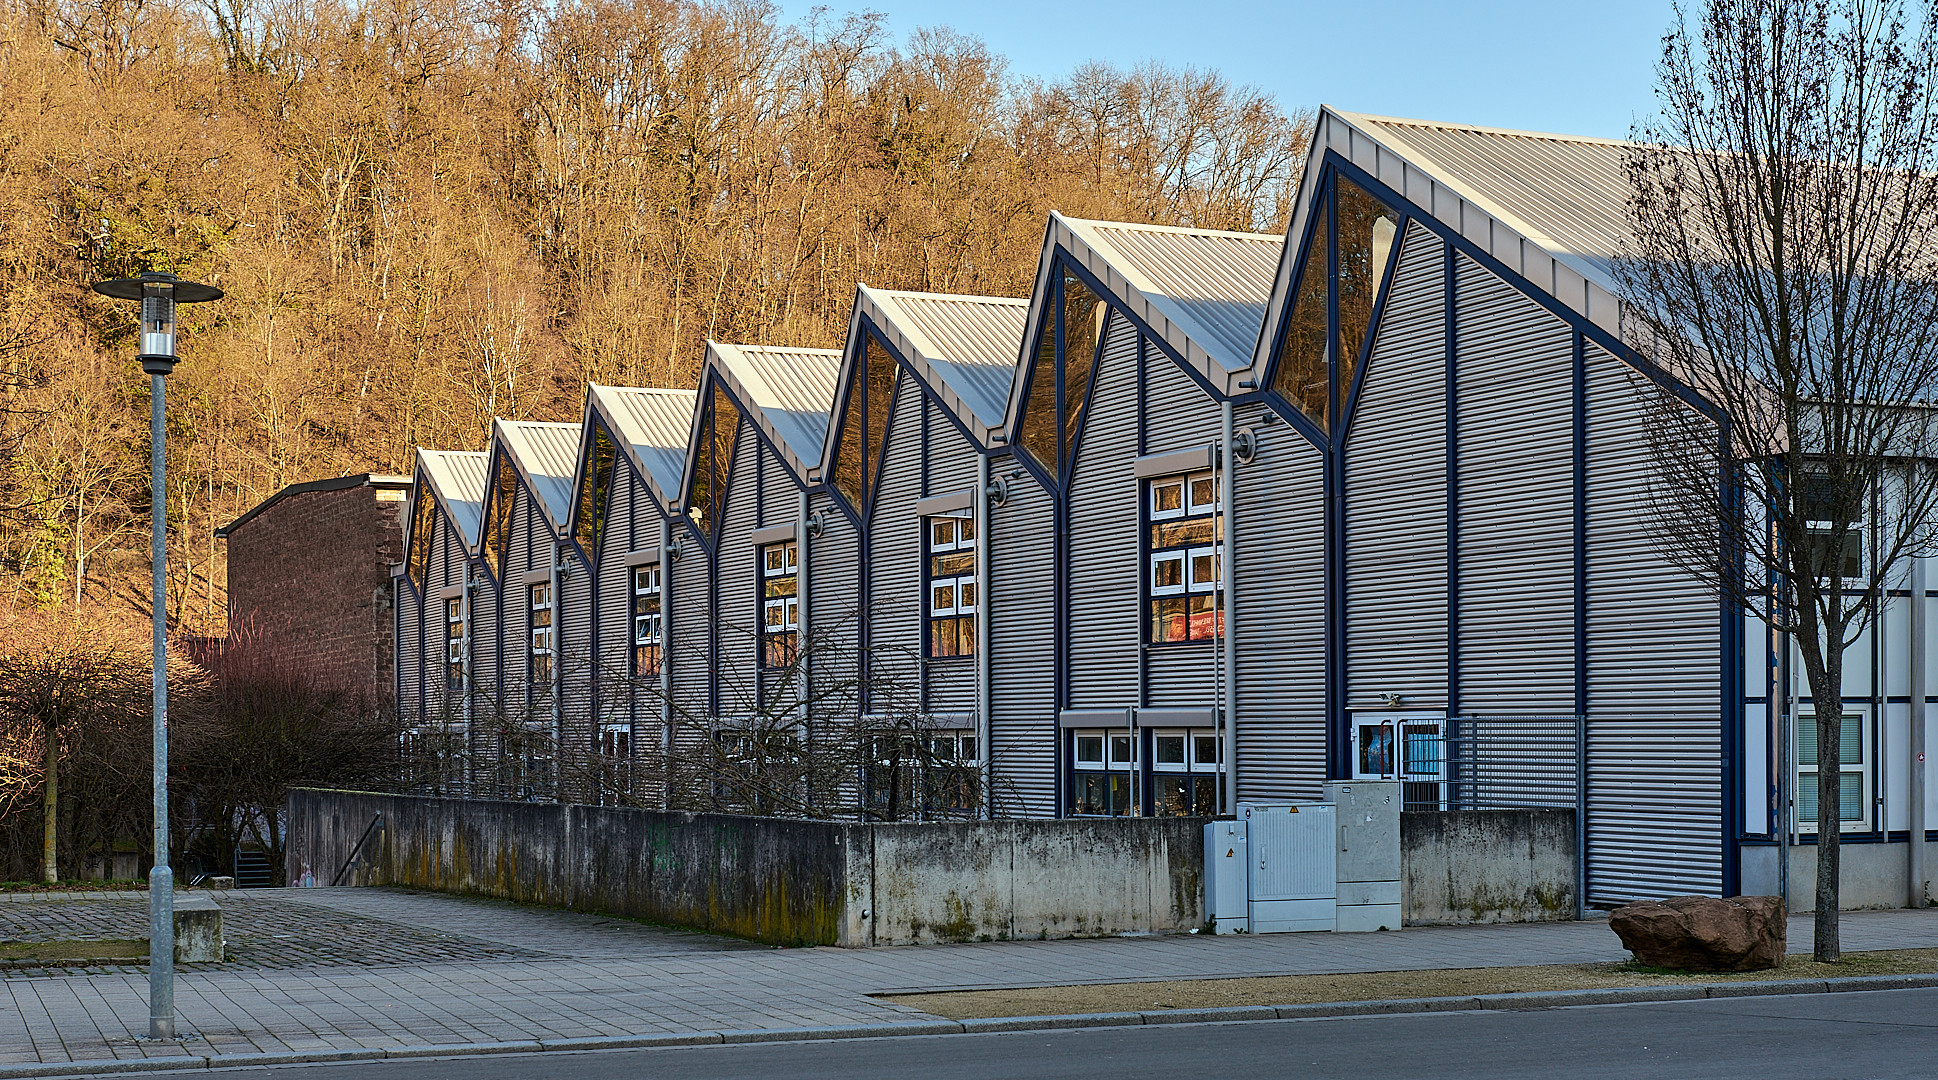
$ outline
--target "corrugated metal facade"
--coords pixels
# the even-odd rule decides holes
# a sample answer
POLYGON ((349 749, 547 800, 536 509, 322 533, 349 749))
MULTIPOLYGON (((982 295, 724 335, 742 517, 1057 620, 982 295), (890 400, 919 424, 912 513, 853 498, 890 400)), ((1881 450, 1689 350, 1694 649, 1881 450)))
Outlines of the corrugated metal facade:
POLYGON ((811 673, 817 695, 827 701, 829 712, 852 700, 859 684, 858 635, 860 623, 860 556, 858 531, 827 489, 820 489, 810 497, 810 514, 818 514, 823 524, 822 535, 808 539, 809 609, 805 614, 823 646, 811 673))
POLYGON ((1569 716, 1575 713, 1574 645, 1573 336, 1568 327, 1532 300, 1463 256, 1456 260, 1456 349, 1459 711, 1464 714, 1569 716))
MULTIPOLYGON (((1143 452, 1155 454, 1183 451, 1219 442, 1222 425, 1222 404, 1210 396, 1153 342, 1147 344, 1144 361, 1145 383, 1143 452)), ((1224 663, 1222 642, 1211 642, 1149 647, 1144 650, 1145 673, 1142 705, 1153 707, 1213 708, 1221 697, 1219 682, 1224 663)), ((1138 490, 1131 510, 1134 514, 1145 496, 1138 490)), ((1141 537, 1129 552, 1134 556, 1145 546, 1141 537)), ((1135 518, 1126 535, 1136 536, 1135 518)), ((1129 614, 1134 627, 1138 614, 1134 608, 1129 614)), ((1233 504, 1241 519, 1246 510, 1233 504)), ((1130 480, 1132 490, 1144 486, 1130 480)), ((1148 574, 1147 566, 1134 569, 1148 574)), ((1241 544, 1247 542, 1241 531, 1241 544)))
POLYGON ((1106 329, 1101 361, 1092 374, 1093 385, 1077 447, 1076 463, 1067 494, 1069 533, 1066 558, 1068 670, 1068 707, 1075 709, 1125 709, 1137 704, 1140 644, 1140 599, 1139 484, 1128 465, 1138 450, 1138 331, 1128 319, 1113 313, 1106 329))
MULTIPOLYGON (((1053 816, 1056 769, 1055 744, 1057 718, 1052 650, 1054 618, 1054 553, 1051 497, 1028 474, 1008 480, 1008 502, 989 511, 988 539, 991 561, 984 610, 990 624, 992 682, 990 754, 991 800, 998 816, 1053 816)), ((1011 464, 999 458, 995 465, 1007 475, 1011 464)))
POLYGON ((1720 620, 1715 600, 1701 585, 1654 554, 1646 527, 1647 481, 1651 466, 1647 441, 1636 436, 1647 422, 1644 401, 1630 382, 1628 367, 1593 346, 1587 357, 1588 502, 1587 509, 1589 819, 1589 900, 1601 904, 1687 893, 1715 895, 1722 886, 1720 620))
POLYGON ((921 675, 926 666, 923 523, 916 510, 923 480, 922 394, 914 379, 904 371, 897 379, 891 416, 885 436, 885 453, 871 511, 867 538, 868 548, 867 624, 871 657, 871 709, 917 710, 921 709, 921 675))
POLYGON ((1443 711, 1447 706, 1448 649, 1447 592, 1448 528, 1444 244, 1416 223, 1407 235, 1347 435, 1345 453, 1346 692, 1348 709, 1380 707, 1382 694, 1399 694, 1407 707, 1443 711))
POLYGON ((1321 453, 1286 423, 1261 425, 1257 406, 1239 408, 1235 421, 1258 432, 1255 461, 1233 470, 1235 612, 1231 624, 1238 656, 1236 667, 1237 799, 1317 798, 1326 779, 1325 596, 1326 571, 1324 474, 1321 453))
POLYGON ((755 710, 759 693, 757 657, 760 613, 756 569, 758 554, 750 538, 759 526, 757 473, 762 469, 764 452, 761 440, 748 421, 743 418, 736 438, 731 477, 726 488, 726 505, 718 525, 716 553, 718 594, 716 598, 717 650, 713 659, 720 712, 725 717, 744 717, 755 710))

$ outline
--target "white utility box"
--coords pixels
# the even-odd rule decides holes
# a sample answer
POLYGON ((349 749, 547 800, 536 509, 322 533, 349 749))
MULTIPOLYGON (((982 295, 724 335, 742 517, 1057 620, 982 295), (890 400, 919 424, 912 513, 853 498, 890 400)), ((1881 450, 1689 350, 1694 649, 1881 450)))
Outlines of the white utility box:
POLYGON ((1322 803, 1239 803, 1236 816, 1246 826, 1249 889, 1248 930, 1252 933, 1307 931, 1332 931, 1336 925, 1338 832, 1334 805, 1322 803))
POLYGON ((1352 780, 1326 783, 1324 792, 1337 808, 1338 834, 1337 889, 1337 930, 1341 932, 1366 932, 1402 928, 1400 821, 1402 790, 1400 782, 1387 780, 1352 780))
POLYGON ((1249 932, 1248 862, 1246 825, 1244 821, 1217 820, 1204 825, 1205 870, 1203 881, 1207 915, 1214 933, 1223 935, 1249 932))

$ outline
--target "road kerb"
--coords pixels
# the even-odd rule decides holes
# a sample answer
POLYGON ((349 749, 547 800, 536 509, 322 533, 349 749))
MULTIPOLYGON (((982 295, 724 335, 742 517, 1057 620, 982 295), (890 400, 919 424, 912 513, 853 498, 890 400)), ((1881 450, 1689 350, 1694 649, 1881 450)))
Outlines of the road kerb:
POLYGON ((1221 1023, 1486 1010, 1522 1010, 1763 996, 1884 991, 1938 986, 1938 974, 1924 974, 1596 989, 1450 997, 1014 1017, 887 1024, 691 1032, 401 1047, 75 1061, 0 1065, 0 1080, 182 1071, 322 1062, 665 1047, 1006 1032, 1195 1023, 1221 1023))

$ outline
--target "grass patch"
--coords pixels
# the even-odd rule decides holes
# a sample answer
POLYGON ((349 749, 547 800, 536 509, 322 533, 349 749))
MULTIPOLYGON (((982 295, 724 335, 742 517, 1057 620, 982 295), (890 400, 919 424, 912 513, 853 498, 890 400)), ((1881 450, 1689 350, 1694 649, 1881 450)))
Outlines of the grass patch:
POLYGON ((144 939, 94 939, 82 940, 35 942, 0 942, 0 962, 27 964, 38 962, 69 963, 89 961, 112 962, 146 961, 150 944, 144 939))
POLYGON ((105 881, 70 879, 51 883, 34 881, 0 881, 0 892, 13 893, 65 892, 137 891, 146 891, 149 883, 144 879, 110 880, 105 881))
POLYGON ((1819 963, 1804 956, 1788 957, 1776 970, 1731 974, 1686 973, 1646 967, 1633 962, 1162 981, 978 991, 880 995, 882 999, 952 1020, 1260 1005, 1282 1005, 1684 984, 1706 984, 1938 972, 1938 948, 1847 954, 1839 963, 1819 963))

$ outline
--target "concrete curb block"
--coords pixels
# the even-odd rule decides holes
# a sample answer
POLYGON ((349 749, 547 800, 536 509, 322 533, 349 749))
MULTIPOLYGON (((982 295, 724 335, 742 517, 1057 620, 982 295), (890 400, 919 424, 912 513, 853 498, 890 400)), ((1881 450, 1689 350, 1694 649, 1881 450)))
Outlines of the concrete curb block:
POLYGON ((0 1079, 85 1076, 367 1060, 760 1043, 1201 1023, 1242 1022, 1484 1010, 1503 1011, 1806 994, 1863 992, 1938 987, 1938 973, 1756 982, 1591 989, 1510 994, 1085 1014, 1050 1015, 910 1023, 690 1032, 382 1048, 361 1048, 245 1054, 198 1054, 168 1058, 117 1059, 0 1065, 0 1079))

